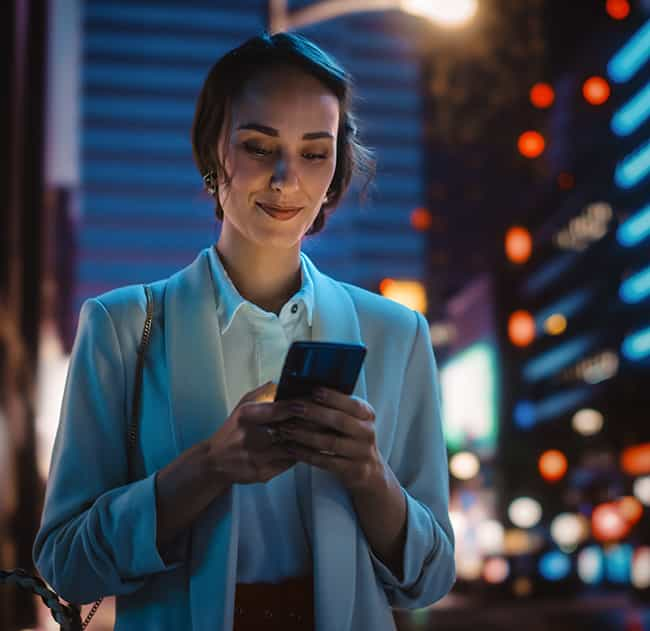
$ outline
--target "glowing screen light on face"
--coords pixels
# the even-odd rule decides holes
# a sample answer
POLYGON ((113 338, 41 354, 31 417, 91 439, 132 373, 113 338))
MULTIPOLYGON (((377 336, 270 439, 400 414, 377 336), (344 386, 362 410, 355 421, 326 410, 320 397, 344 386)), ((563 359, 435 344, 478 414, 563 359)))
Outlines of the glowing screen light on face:
POLYGON ((548 552, 541 557, 539 561, 539 570, 542 576, 548 580, 553 581, 563 580, 571 571, 571 562, 569 556, 557 550, 548 552))
POLYGON ((497 380, 495 352, 492 346, 484 341, 469 347, 455 356, 441 368, 440 374, 443 422, 447 444, 453 452, 465 447, 471 447, 482 454, 488 454, 494 450, 497 434, 497 380))

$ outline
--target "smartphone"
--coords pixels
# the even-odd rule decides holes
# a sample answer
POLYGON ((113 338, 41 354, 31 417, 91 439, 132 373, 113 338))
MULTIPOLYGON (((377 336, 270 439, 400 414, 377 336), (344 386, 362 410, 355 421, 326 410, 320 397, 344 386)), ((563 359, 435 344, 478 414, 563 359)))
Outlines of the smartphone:
POLYGON ((276 394, 275 401, 297 398, 310 398, 312 390, 316 387, 321 386, 336 390, 348 395, 352 393, 356 384, 367 350, 363 344, 356 344, 310 341, 297 341, 292 343, 286 356, 276 394))

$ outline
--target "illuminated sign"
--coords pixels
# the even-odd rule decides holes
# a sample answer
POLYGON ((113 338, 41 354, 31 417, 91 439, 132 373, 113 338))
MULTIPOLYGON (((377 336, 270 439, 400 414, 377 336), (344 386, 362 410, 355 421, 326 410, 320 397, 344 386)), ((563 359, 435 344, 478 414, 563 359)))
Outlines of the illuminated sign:
POLYGON ((497 434, 497 376, 495 352, 493 346, 485 342, 480 342, 469 347, 454 357, 442 367, 440 374, 444 432, 448 446, 453 451, 468 447, 484 454, 492 452, 495 446, 497 434))

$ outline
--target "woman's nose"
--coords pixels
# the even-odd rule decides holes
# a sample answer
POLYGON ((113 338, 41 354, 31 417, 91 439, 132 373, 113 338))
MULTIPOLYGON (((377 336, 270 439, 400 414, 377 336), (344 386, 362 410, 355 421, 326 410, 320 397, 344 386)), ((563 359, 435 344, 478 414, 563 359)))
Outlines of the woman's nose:
POLYGON ((295 170, 288 160, 280 156, 275 162, 273 172, 271 179, 271 188, 285 192, 290 192, 298 188, 298 179, 295 170))

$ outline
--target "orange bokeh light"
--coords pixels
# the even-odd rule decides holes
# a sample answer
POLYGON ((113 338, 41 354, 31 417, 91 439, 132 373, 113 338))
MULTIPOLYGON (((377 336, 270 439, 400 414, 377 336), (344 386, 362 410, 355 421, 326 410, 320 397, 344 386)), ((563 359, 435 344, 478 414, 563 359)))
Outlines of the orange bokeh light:
POLYGON ((547 450, 540 457, 538 463, 540 473, 545 480, 549 482, 555 482, 563 478, 566 473, 568 466, 566 457, 560 450, 547 450))
POLYGON ((535 337, 535 322, 533 316, 527 311, 523 310, 519 310, 512 313, 508 321, 508 337, 513 344, 520 347, 525 347, 532 343, 535 337))
POLYGON ((621 455, 620 462, 621 467, 624 472, 631 476, 645 475, 650 473, 650 443, 645 443, 636 445, 624 449, 621 455))
POLYGON ((535 107, 543 109, 550 107, 554 103, 555 94, 553 89, 548 83, 535 83, 530 91, 530 98, 531 102, 535 107))
POLYGON ((423 208, 415 208, 411 213, 410 218, 410 222, 413 228, 419 231, 426 231, 431 227, 432 223, 432 218, 431 214, 427 209, 423 208))
POLYGON ((507 232, 505 238, 505 251, 509 260, 518 264, 523 264, 530 258, 532 251, 532 239, 529 231, 525 228, 518 226, 513 226, 507 232))
POLYGON ((617 20, 623 20, 629 15, 630 11, 630 5, 628 0, 607 0, 606 5, 606 10, 609 16, 617 20))
POLYGON ((525 157, 530 158, 536 158, 544 151, 545 145, 544 137, 538 132, 534 131, 526 131, 519 136, 518 143, 519 152, 525 157))
POLYGON ((618 500, 618 508, 621 515, 629 524, 634 525, 640 520, 643 514, 643 506, 637 498, 632 496, 624 496, 618 500))
POLYGON ((388 291, 390 287, 394 282, 394 280, 390 278, 385 278, 380 282, 379 286, 380 294, 385 295, 388 291))
POLYGON ((609 84, 604 78, 598 76, 594 76, 587 79, 583 84, 582 93, 587 102, 596 106, 605 103, 609 98, 611 91, 609 84))
POLYGON ((615 502, 606 502, 595 507, 592 513, 592 531, 594 538, 604 543, 609 543, 618 541, 626 536, 629 532, 631 528, 631 524, 627 521, 621 513, 620 506, 615 502))

